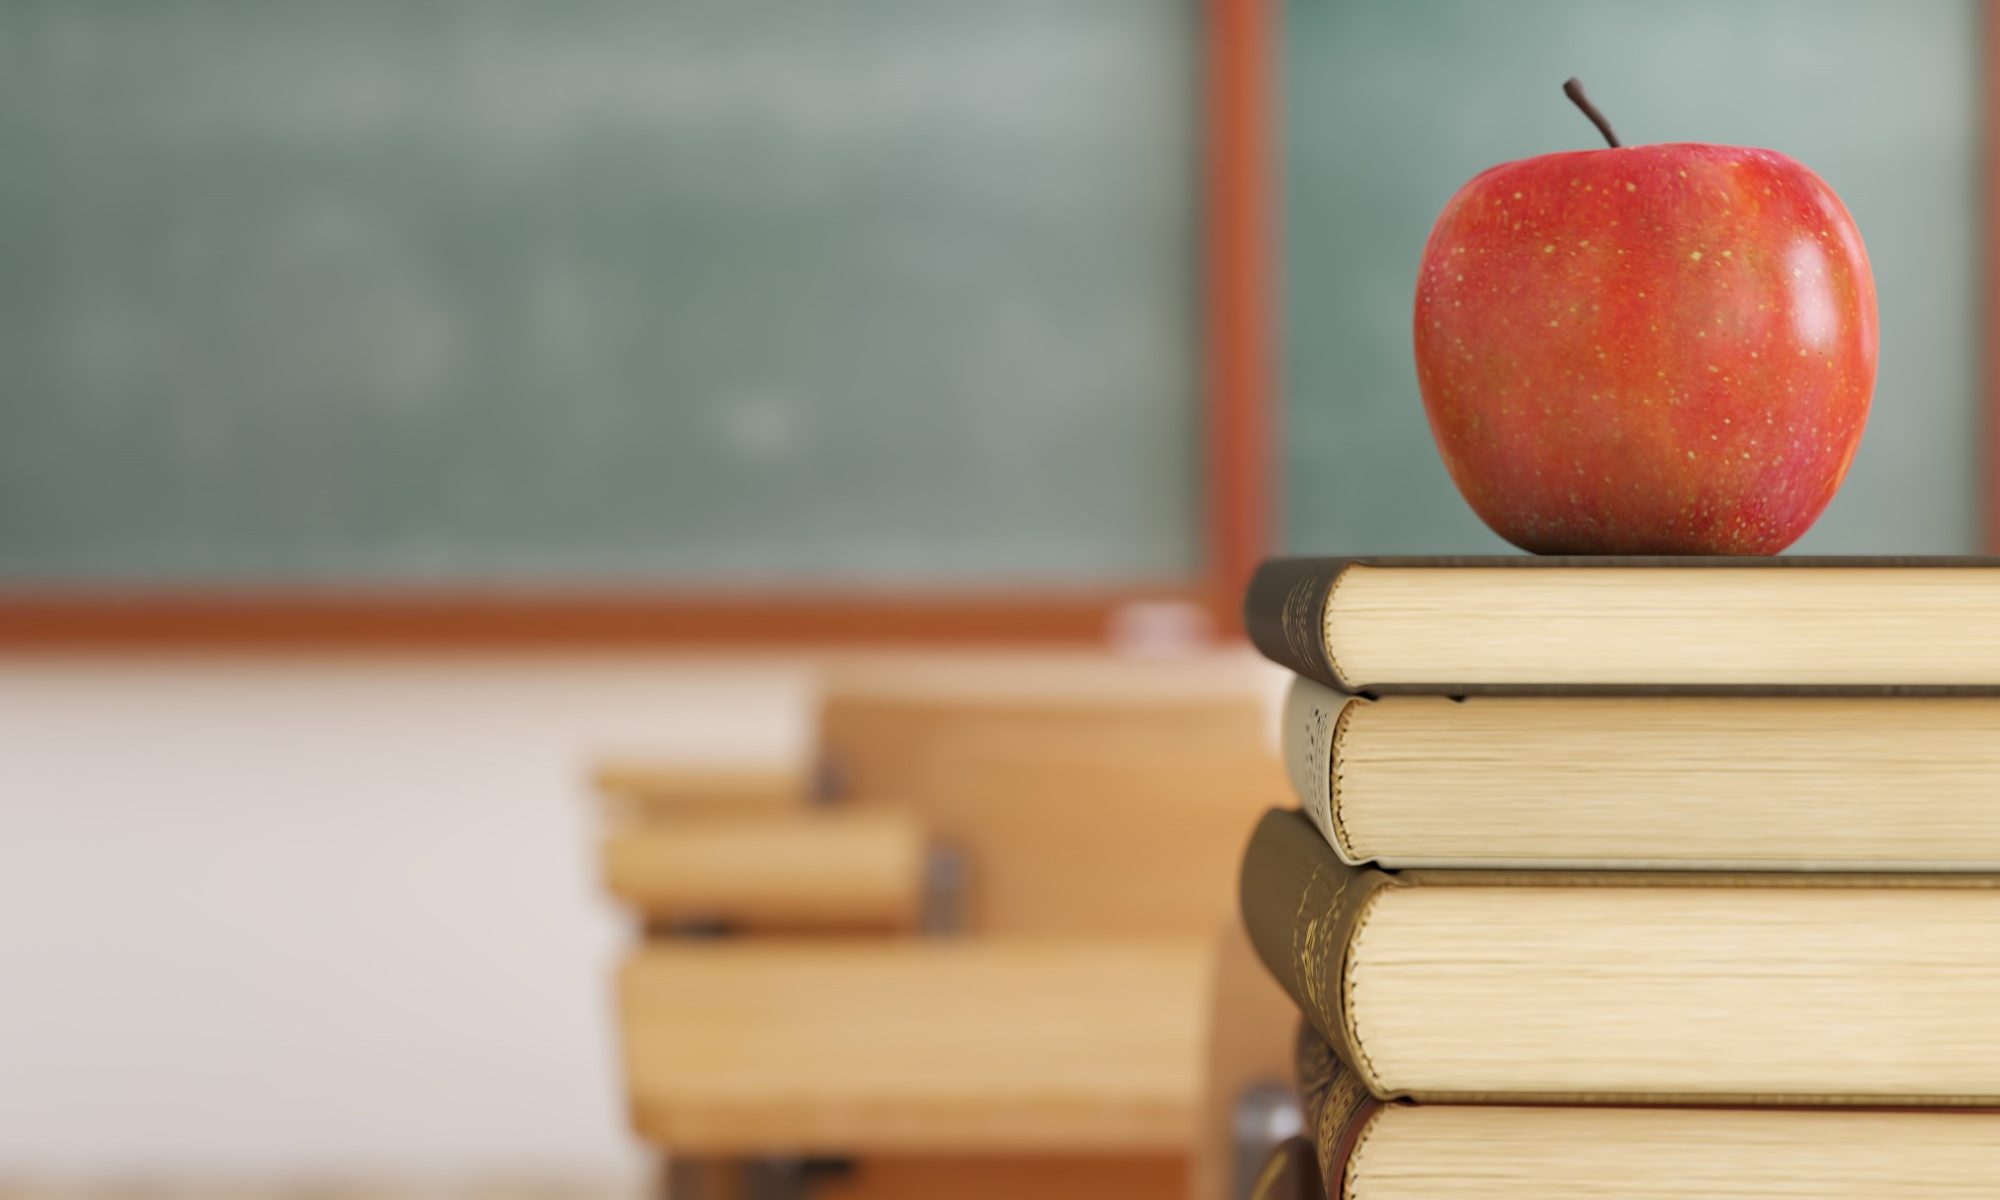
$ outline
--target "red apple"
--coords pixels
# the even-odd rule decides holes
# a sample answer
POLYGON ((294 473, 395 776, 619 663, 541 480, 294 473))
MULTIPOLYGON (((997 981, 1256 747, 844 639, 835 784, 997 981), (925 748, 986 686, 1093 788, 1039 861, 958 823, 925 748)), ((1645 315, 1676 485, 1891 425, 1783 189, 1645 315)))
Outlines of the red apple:
POLYGON ((1876 372, 1878 334, 1874 286, 1862 239, 1836 194, 1805 165, 1768 150, 1690 143, 1620 147, 1578 91, 1572 94, 1605 131, 1614 148, 1545 155, 1496 166, 1471 179, 1444 208, 1422 253, 1413 325, 1417 374, 1432 431, 1452 478, 1478 515, 1503 538, 1534 553, 1770 555, 1795 541, 1820 514, 1842 481, 1864 427, 1876 372))

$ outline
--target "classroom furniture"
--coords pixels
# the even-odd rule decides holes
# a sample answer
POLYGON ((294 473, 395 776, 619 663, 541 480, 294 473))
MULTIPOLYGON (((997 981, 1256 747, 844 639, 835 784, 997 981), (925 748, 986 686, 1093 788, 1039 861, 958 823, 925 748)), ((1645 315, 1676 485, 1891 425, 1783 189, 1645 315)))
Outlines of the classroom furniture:
POLYGON ((1147 665, 1085 661, 1021 670, 901 662, 829 673, 820 709, 818 764, 793 774, 788 801, 757 790, 741 815, 694 796, 666 765, 623 762, 601 769, 622 816, 605 838, 607 882, 651 934, 629 954, 618 980, 629 1109, 634 1132, 669 1157, 669 1181, 688 1195, 802 1195, 865 1198, 908 1194, 1001 1195, 1188 1195, 1217 1200, 1233 1195, 1234 1095, 1255 1084, 1281 1085, 1292 1019, 1261 970, 1222 982, 1234 920, 1234 868, 1248 819, 1287 793, 1256 689, 1147 665), (862 850, 852 868, 819 869, 810 860, 841 837, 862 850), (797 871, 751 861, 762 838, 797 871))
POLYGON ((1186 1077, 1200 1050, 1206 955, 1199 941, 957 939, 814 943, 748 938, 648 945, 628 959, 620 983, 635 1128, 643 1137, 679 1152, 702 1156, 759 1156, 777 1146, 804 1156, 964 1150, 1175 1152, 1196 1115, 1186 1077))
POLYGON ((613 819, 660 817, 704 813, 739 816, 757 813, 794 811, 807 801, 814 787, 803 768, 779 766, 691 766, 621 758, 604 761, 593 772, 592 783, 613 819))
POLYGON ((914 814, 905 809, 886 808, 751 812, 705 820, 642 823, 611 831, 604 840, 602 865, 606 888, 652 928, 719 920, 734 928, 767 929, 828 928, 914 929, 922 917, 927 847, 925 831, 914 814))

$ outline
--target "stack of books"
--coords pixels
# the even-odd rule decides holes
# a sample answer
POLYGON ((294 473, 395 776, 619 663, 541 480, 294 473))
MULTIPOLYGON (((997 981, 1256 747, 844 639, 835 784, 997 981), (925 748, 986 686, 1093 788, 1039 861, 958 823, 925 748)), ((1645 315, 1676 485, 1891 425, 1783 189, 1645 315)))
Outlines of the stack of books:
POLYGON ((1241 912, 1259 954, 1305 1015, 1298 1060, 1308 1128, 1327 1193, 1350 1200, 1480 1200, 1702 1197, 1939 1200, 2000 1194, 2000 877, 2000 559, 1490 559, 1275 560, 1259 569, 1245 606, 1252 641, 1297 674, 1282 735, 1302 810, 1266 813, 1245 852, 1241 912))

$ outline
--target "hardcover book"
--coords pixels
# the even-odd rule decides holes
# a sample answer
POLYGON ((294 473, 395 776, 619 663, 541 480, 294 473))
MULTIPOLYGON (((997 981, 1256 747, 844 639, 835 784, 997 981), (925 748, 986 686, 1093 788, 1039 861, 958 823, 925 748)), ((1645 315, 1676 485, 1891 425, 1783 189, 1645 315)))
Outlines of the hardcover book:
POLYGON ((1284 756, 1301 805, 1344 861, 1398 867, 1979 871, 2000 870, 2000 697, 1662 696, 1480 696, 1459 701, 1427 696, 1357 697, 1300 677, 1288 694, 1282 736, 1284 756))
POLYGON ((1344 864, 1303 814, 1273 811, 1259 821, 1240 876, 1242 913, 1257 955, 1374 1096, 1434 1101, 1922 1106, 1984 1106, 2000 1100, 2000 878, 1988 875, 1874 875, 1413 871, 1391 873, 1344 864))
POLYGON ((1383 1104, 1368 1095, 1323 1040, 1307 1029, 1299 1042, 1298 1067, 1307 1136, 1313 1141, 1328 1195, 1346 1200, 1520 1200, 1524 1197, 1590 1197, 1623 1200, 1685 1200, 1689 1197, 1729 1197, 1733 1200, 1882 1200, 1966 1200, 1991 1196, 2000 1184, 2000 1113, 1683 1108, 1557 1107, 1383 1104))
POLYGON ((1345 692, 1454 694, 1592 691, 1769 691, 1992 693, 2000 690, 2000 558, 1653 558, 1497 556, 1468 558, 1297 558, 1266 561, 1256 572, 1246 595, 1244 621, 1253 643, 1268 657, 1299 674, 1345 692))

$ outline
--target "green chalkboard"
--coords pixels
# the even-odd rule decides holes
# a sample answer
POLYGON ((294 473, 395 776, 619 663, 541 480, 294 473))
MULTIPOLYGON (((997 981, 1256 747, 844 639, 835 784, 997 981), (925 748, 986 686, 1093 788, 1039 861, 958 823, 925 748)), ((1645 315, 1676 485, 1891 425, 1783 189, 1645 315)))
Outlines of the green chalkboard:
POLYGON ((444 583, 613 581, 766 584, 1092 582, 1188 575, 1198 558, 1195 286, 1199 120, 1195 6, 1158 0, 13 0, 0 7, 0 582, 444 583))
POLYGON ((1870 424, 1843 491, 1796 549, 1812 552, 1968 552, 1978 541, 1980 166, 1980 2, 1967 0, 1880 3, 1875 0, 1289 0, 1284 12, 1286 542, 1297 551, 1451 553, 1503 548, 1459 499, 1430 442, 1411 364, 1409 321, 1417 261, 1434 217, 1461 183, 1494 162, 1602 143, 1558 89, 1574 73, 1628 142, 1705 141, 1773 147, 1820 172, 1849 205, 1869 250, 1879 293, 1882 356, 1870 424))

